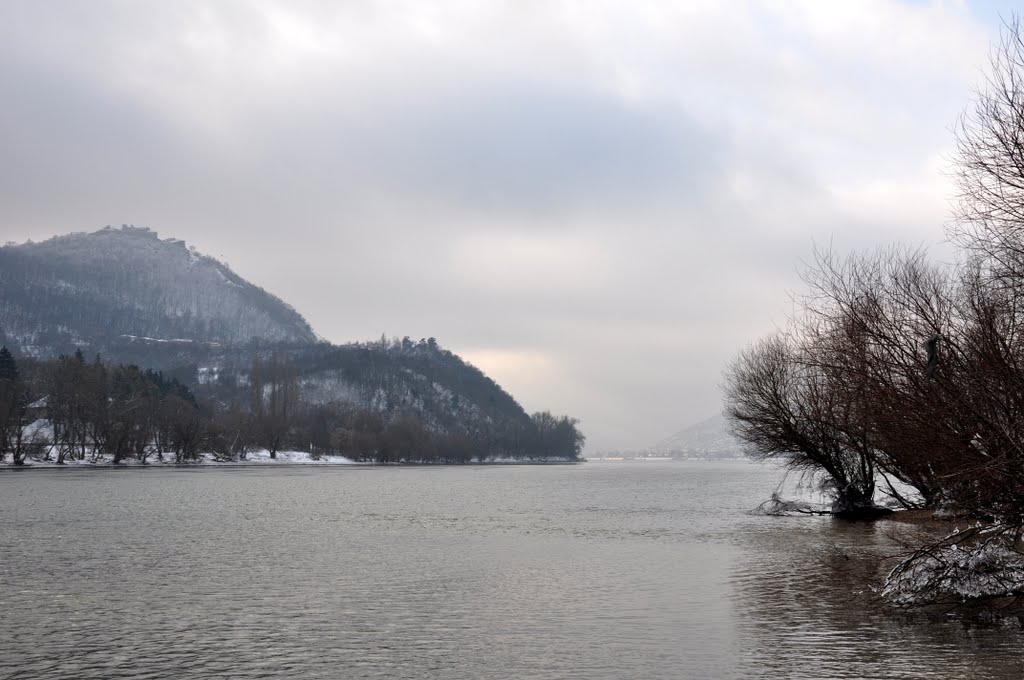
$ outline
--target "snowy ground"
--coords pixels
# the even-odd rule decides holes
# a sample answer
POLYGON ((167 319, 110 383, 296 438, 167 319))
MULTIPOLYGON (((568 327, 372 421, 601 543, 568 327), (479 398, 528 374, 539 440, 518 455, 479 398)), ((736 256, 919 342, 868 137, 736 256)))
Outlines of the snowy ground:
MULTIPOLYGON (((234 461, 220 461, 212 453, 200 454, 199 461, 183 463, 180 465, 239 466, 297 464, 322 465, 353 465, 358 463, 347 458, 339 456, 323 456, 314 460, 308 452, 290 451, 277 451, 277 459, 272 459, 267 449, 249 452, 244 460, 234 461)), ((27 458, 24 467, 94 467, 111 466, 113 457, 108 454, 101 454, 94 462, 89 455, 86 460, 66 460, 64 465, 57 465, 54 454, 50 460, 27 458)), ((143 463, 133 458, 124 459, 120 465, 127 466, 175 466, 173 454, 165 455, 163 462, 154 453, 143 463)), ((8 459, 0 467, 15 467, 8 459)))
MULTIPOLYGON (((212 453, 200 454, 199 460, 176 464, 172 454, 166 454, 162 461, 153 453, 144 464, 134 458, 123 459, 119 466, 130 467, 212 466, 219 467, 242 466, 283 465, 381 465, 380 463, 358 462, 342 456, 324 456, 314 459, 308 452, 294 451, 278 451, 276 459, 271 458, 268 450, 257 450, 247 454, 245 460, 231 461, 218 460, 212 453)), ((56 454, 52 454, 49 460, 29 457, 21 467, 56 468, 84 468, 112 466, 112 455, 102 454, 94 461, 91 454, 84 460, 75 460, 67 459, 63 465, 56 464, 56 454)), ((562 459, 528 459, 495 458, 471 464, 499 465, 571 464, 575 462, 562 459)), ((0 464, 0 469, 15 467, 9 458, 0 464)), ((400 465, 404 463, 391 463, 391 465, 400 465)))

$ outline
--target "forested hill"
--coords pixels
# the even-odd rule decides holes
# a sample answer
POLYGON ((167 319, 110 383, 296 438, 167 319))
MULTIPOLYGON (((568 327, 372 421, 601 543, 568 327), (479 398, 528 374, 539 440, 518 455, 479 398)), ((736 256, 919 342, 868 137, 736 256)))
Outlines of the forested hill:
POLYGON ((341 402, 378 414, 388 421, 404 417, 413 417, 430 431, 490 438, 529 422, 530 418, 514 398, 478 369, 442 347, 432 338, 417 341, 382 338, 373 342, 336 345, 321 343, 315 345, 225 348, 185 345, 172 355, 176 360, 154 365, 184 383, 194 385, 197 393, 223 404, 245 404, 250 398, 251 387, 256 382, 254 358, 259 357, 263 364, 263 381, 271 370, 270 361, 282 364, 285 372, 294 377, 302 401, 310 405, 324 405, 341 402))
MULTIPOLYGON (((473 455, 576 457, 584 440, 573 419, 542 412, 529 416, 510 394, 476 368, 439 346, 435 339, 383 338, 377 341, 336 345, 318 340, 309 325, 292 307, 233 273, 228 267, 174 239, 161 239, 147 228, 123 227, 0 248, 0 340, 26 368, 26 382, 40 399, 47 396, 45 375, 77 374, 78 368, 61 369, 71 355, 90 362, 98 357, 114 371, 119 364, 158 372, 188 388, 204 407, 213 431, 237 430, 231 440, 248 446, 312 448, 390 461, 396 440, 432 441, 443 450, 468 446, 473 455), (338 439, 339 431, 357 434, 338 439)), ((425 454, 410 443, 406 459, 425 454)))
POLYGON ((356 393, 354 400, 384 413, 411 412, 434 431, 462 431, 467 434, 482 434, 502 422, 521 424, 528 420, 527 414, 513 397, 482 372, 453 353, 440 347, 433 338, 414 342, 407 337, 401 340, 381 338, 379 342, 338 346, 322 345, 300 351, 297 366, 303 378, 303 387, 309 401, 327 402, 338 393, 338 385, 352 385, 356 393))
POLYGON ((9 244, 0 249, 0 342, 29 355, 44 356, 81 347, 88 351, 106 351, 133 338, 144 338, 238 344, 257 338, 265 342, 314 343, 316 335, 298 312, 274 296, 238 276, 220 261, 201 255, 178 239, 160 239, 157 233, 144 228, 108 228, 92 233, 78 233, 55 237, 39 243, 9 244))

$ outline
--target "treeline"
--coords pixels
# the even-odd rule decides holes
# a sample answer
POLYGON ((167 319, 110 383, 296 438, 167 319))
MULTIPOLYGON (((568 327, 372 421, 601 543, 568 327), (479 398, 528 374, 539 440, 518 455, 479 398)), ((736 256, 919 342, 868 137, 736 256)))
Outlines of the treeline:
POLYGON ((960 511, 1024 519, 1024 374, 1018 365, 1024 345, 1024 287, 1013 293, 978 257, 957 268, 929 264, 923 252, 894 248, 842 258, 819 252, 814 268, 804 272, 809 288, 788 328, 747 348, 726 373, 726 413, 736 434, 749 444, 752 456, 783 459, 791 468, 814 473, 835 498, 834 510, 851 514, 873 508, 876 489, 905 506, 944 507, 960 511))
POLYGON ((924 251, 895 247, 844 257, 820 251, 803 277, 807 287, 788 328, 747 348, 734 362, 726 374, 726 412, 737 435, 750 444, 752 455, 783 459, 793 468, 815 472, 834 494, 838 509, 849 510, 871 506, 877 483, 900 504, 944 507, 1024 523, 1024 45, 1017 24, 1012 24, 994 61, 988 87, 958 126, 958 218, 950 235, 960 249, 956 265, 933 263, 924 251), (914 499, 900 493, 895 480, 918 491, 914 499))
POLYGON ((896 247, 844 257, 821 251, 803 274, 807 287, 788 328, 749 347, 738 356, 725 374, 725 411, 737 435, 748 444, 753 457, 780 459, 792 469, 811 473, 834 498, 834 511, 852 516, 873 514, 876 490, 905 506, 935 508, 983 522, 915 552, 892 571, 884 593, 898 603, 961 601, 966 598, 1018 596, 1024 592, 1024 558, 1020 548, 1024 533, 1024 42, 1018 22, 1012 22, 995 52, 987 83, 957 127, 959 199, 951 239, 960 249, 956 265, 934 264, 923 251, 896 247))
POLYGON ((274 458, 281 449, 305 451, 315 456, 340 455, 360 461, 468 463, 499 459, 579 458, 584 440, 573 419, 540 412, 525 420, 496 420, 486 432, 475 436, 433 429, 411 413, 375 411, 344 400, 315 404, 305 402, 295 366, 279 353, 254 358, 249 371, 245 398, 222 402, 199 398, 179 380, 159 372, 122 364, 107 365, 98 358, 88 362, 81 352, 51 360, 17 359, 6 347, 0 349, 0 460, 21 464, 31 457, 62 462, 110 457, 114 465, 130 458, 144 463, 151 458, 182 463, 198 460, 204 452, 225 460, 244 460, 250 451, 266 448, 274 458))

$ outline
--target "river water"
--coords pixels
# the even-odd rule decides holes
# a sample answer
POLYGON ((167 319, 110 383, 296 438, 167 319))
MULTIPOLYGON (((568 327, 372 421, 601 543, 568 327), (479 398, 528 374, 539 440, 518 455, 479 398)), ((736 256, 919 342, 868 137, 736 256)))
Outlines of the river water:
POLYGON ((860 574, 845 572, 843 553, 850 546, 893 547, 886 522, 857 526, 822 518, 767 518, 745 514, 775 489, 779 472, 747 462, 594 462, 577 466, 357 467, 300 467, 217 469, 40 470, 0 472, 0 678, 578 678, 587 680, 661 678, 1024 678, 1024 638, 1019 625, 982 626, 893 616, 879 611, 860 574))

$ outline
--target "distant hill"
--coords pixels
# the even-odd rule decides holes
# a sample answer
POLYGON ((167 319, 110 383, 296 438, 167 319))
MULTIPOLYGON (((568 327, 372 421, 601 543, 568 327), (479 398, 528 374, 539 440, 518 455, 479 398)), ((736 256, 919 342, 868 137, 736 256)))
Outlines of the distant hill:
POLYGON ((297 346, 208 347, 191 345, 180 346, 169 362, 153 357, 155 367, 194 387, 197 394, 225 402, 248 400, 253 356, 257 354, 266 357, 273 353, 288 361, 295 371, 303 400, 313 404, 343 401, 384 415, 388 420, 405 415, 413 416, 432 431, 476 436, 494 433, 529 421, 529 416, 513 397, 478 369, 437 344, 434 339, 414 341, 407 338, 341 345, 325 343, 297 346))
POLYGON ((433 431, 471 435, 512 431, 531 420, 514 398, 483 373, 431 339, 393 339, 336 346, 319 340, 302 316, 283 301, 238 276, 223 263, 199 253, 178 239, 160 239, 157 233, 144 228, 126 227, 56 237, 40 243, 11 244, 0 248, 0 342, 22 356, 51 357, 80 350, 89 358, 100 353, 104 360, 160 370, 190 386, 197 394, 224 405, 247 404, 252 397, 250 375, 255 357, 286 360, 300 384, 302 400, 311 403, 343 402, 379 413, 388 420, 411 415, 433 431))
POLYGON ((650 447, 651 452, 667 455, 680 455, 712 458, 733 457, 742 454, 742 444, 730 434, 726 420, 720 413, 707 419, 691 425, 650 447))
POLYGON ((113 347, 138 338, 215 343, 240 344, 256 339, 265 342, 314 343, 317 337, 301 315, 278 298, 239 277, 226 264, 200 254, 178 239, 160 239, 157 233, 144 228, 125 227, 55 237, 42 242, 0 247, 0 341, 29 355, 45 355, 78 347, 106 353, 113 347))

